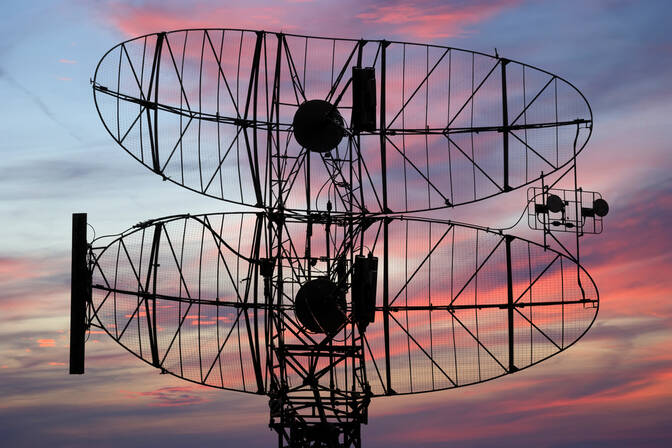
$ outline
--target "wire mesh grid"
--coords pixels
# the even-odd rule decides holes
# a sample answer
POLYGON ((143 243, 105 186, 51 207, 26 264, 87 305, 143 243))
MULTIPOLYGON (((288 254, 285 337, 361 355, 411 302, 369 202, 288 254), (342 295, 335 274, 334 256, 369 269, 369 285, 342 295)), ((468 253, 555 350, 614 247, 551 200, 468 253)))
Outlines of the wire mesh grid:
MULTIPOLYGON (((267 362, 269 345, 267 329, 274 316, 282 321, 282 342, 287 348, 318 344, 325 336, 310 333, 296 317, 294 300, 301 284, 310 279, 330 275, 339 259, 344 265, 347 315, 352 312, 352 299, 349 289, 353 255, 382 251, 382 226, 388 225, 388 276, 378 276, 375 320, 360 336, 366 374, 374 395, 431 391, 477 383, 533 365, 567 348, 588 330, 597 313, 598 293, 590 276, 569 257, 526 240, 514 238, 476 227, 416 219, 376 220, 365 226, 310 224, 298 219, 284 224, 281 244, 256 229, 274 226, 255 213, 172 217, 155 221, 123 235, 106 246, 94 250, 93 277, 93 308, 98 322, 118 342, 145 361, 178 376, 210 386, 256 393, 268 389, 267 362), (275 270, 266 286, 256 263, 249 262, 256 252, 258 259, 275 255, 275 270)), ((317 370, 325 373, 318 382, 327 390, 355 388, 350 358, 334 362, 334 357, 311 358, 310 352, 298 351, 297 362, 284 372, 287 387, 302 387, 308 362, 316 362, 317 370)), ((351 344, 357 328, 350 322, 329 343, 335 346, 351 344)))
POLYGON ((576 146, 579 152, 586 144, 592 130, 592 113, 582 94, 562 78, 524 64, 485 54, 445 47, 395 42, 319 38, 251 31, 211 29, 178 31, 135 38, 111 49, 100 62, 93 82, 96 102, 101 119, 114 139, 133 157, 164 178, 202 194, 232 202, 260 206, 281 206, 292 210, 325 209, 329 200, 337 210, 400 213, 454 206, 479 200, 527 184, 566 165, 574 156, 574 141, 577 125, 582 129, 576 146), (297 144, 291 123, 300 104, 318 98, 332 103, 344 118, 346 136, 330 154, 314 154, 297 144), (352 127, 350 117, 353 106, 351 72, 353 66, 374 67, 380 112, 375 130, 359 132, 352 127))

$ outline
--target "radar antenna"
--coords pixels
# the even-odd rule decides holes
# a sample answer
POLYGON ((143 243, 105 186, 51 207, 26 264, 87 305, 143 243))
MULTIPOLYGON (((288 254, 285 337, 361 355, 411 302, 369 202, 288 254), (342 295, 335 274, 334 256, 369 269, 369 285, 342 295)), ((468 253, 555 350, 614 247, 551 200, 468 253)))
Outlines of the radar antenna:
POLYGON ((575 161, 592 133, 592 111, 582 94, 570 82, 543 70, 501 57, 448 47, 381 40, 336 39, 235 29, 191 29, 140 36, 111 48, 99 62, 92 83, 96 108, 106 129, 122 149, 163 179, 206 196, 254 208, 247 211, 196 215, 184 214, 148 220, 112 236, 86 239, 86 214, 73 214, 71 373, 84 373, 84 335, 90 327, 99 328, 134 355, 165 373, 209 387, 265 395, 269 397, 270 423, 281 447, 360 447, 371 398, 449 389, 494 379, 537 364, 574 344, 590 327, 598 312, 599 290, 579 260, 579 240, 585 234, 600 233, 609 207, 601 195, 578 187, 575 161), (530 228, 542 231, 543 243, 521 238, 504 229, 493 229, 436 217, 452 208, 504 194, 528 185, 525 215, 530 228))

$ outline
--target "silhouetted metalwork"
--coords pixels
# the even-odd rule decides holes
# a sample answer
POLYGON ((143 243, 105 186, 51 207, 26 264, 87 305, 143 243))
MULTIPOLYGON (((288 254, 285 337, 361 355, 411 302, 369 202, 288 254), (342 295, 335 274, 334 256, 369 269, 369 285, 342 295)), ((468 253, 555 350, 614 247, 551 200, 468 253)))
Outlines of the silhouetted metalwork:
MULTIPOLYGON (((105 245, 92 247, 92 300, 94 321, 134 354, 173 375, 215 387, 264 394, 278 387, 268 366, 267 342, 280 337, 289 348, 283 355, 293 361, 284 374, 289 387, 303 384, 312 359, 318 370, 328 364, 319 356, 334 356, 333 350, 343 357, 322 380, 343 387, 351 382, 344 362, 346 350, 362 350, 372 395, 438 390, 480 382, 536 363, 566 348, 582 335, 594 318, 598 302, 597 288, 582 268, 583 292, 577 283, 575 259, 531 242, 472 226, 434 220, 394 217, 375 219, 353 240, 347 232, 354 223, 347 219, 312 224, 312 242, 323 242, 328 230, 333 235, 329 244, 311 244, 311 257, 305 257, 308 222, 288 217, 279 227, 266 214, 234 213, 196 216, 183 215, 156 220, 129 229, 105 245), (389 305, 384 308, 380 295, 375 299, 375 315, 364 332, 360 330, 352 311, 351 281, 356 257, 367 255, 367 247, 376 250, 383 245, 381 227, 388 223, 390 260, 388 269, 397 273, 388 281, 389 305), (336 332, 305 324, 296 312, 301 289, 314 280, 325 280, 343 295, 343 321, 335 310, 326 316, 337 321, 336 332), (389 319, 389 360, 385 350, 384 320, 389 319), (515 339, 509 340, 508 311, 512 310, 515 339), (512 279, 511 303, 507 294, 508 274, 512 279), (266 323, 275 320, 282 321, 281 331, 266 323), (363 346, 354 348, 351 339, 361 339, 363 346), (263 263, 273 263, 273 271, 263 269, 263 263), (278 233, 284 234, 282 246, 277 244, 278 233), (321 347, 309 349, 308 340, 321 347), (236 242, 233 247, 220 236, 236 242), (510 341, 514 356, 509 360, 510 341), (266 301, 260 297, 266 288, 266 301)), ((385 288, 379 275, 377 289, 385 288)), ((337 307, 336 297, 329 305, 337 307)))
POLYGON ((69 374, 84 374, 85 340, 88 326, 87 309, 91 300, 90 279, 90 273, 87 261, 88 248, 87 235, 87 215, 83 213, 75 213, 72 220, 71 285, 71 317, 69 374))
POLYGON ((580 190, 554 189, 534 187, 528 190, 528 200, 532 206, 528 210, 528 222, 531 229, 539 230, 565 232, 575 232, 595 234, 602 232, 602 221, 610 209, 607 203, 598 192, 580 190))
POLYGON ((136 356, 164 372, 202 385, 269 396, 270 426, 277 432, 279 447, 359 447, 370 400, 380 396, 436 391, 482 382, 527 368, 568 348, 586 332, 596 317, 599 301, 597 288, 579 260, 579 239, 586 233, 600 233, 609 207, 599 194, 582 190, 577 183, 576 158, 592 133, 592 113, 583 95, 568 82, 543 70, 496 56, 446 47, 376 40, 333 39, 244 30, 198 29, 146 35, 117 45, 101 59, 92 82, 96 106, 105 127, 119 145, 162 178, 202 194, 234 203, 255 207, 254 211, 172 216, 142 222, 121 233, 92 240, 86 254, 73 252, 73 311, 75 304, 75 260, 87 265, 86 325, 98 327, 136 356), (495 229, 410 213, 450 208, 492 197, 532 183, 523 215, 531 228, 543 231, 543 245, 495 229))
POLYGON ((335 210, 372 213, 428 210, 474 202, 530 183, 567 165, 588 141, 592 128, 592 112, 583 95, 563 78, 525 64, 480 53, 441 46, 370 40, 327 39, 250 30, 178 30, 135 38, 114 47, 100 61, 93 80, 96 107, 109 133, 127 152, 161 177, 202 194, 236 203, 304 212, 324 208, 330 200, 335 210), (296 122, 302 109, 321 106, 337 116, 312 132, 333 143, 315 152, 296 122), (583 130, 576 146, 574 140, 577 123, 583 130), (378 92, 379 117, 374 115, 378 92))

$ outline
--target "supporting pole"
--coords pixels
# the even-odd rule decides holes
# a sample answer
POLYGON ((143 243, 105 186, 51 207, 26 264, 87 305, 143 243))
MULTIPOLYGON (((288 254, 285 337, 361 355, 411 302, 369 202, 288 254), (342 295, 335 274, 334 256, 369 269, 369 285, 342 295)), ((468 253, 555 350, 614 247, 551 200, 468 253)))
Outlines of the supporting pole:
MULTIPOLYGON (((258 322, 258 304, 259 306, 258 293, 259 265, 257 262, 252 268, 253 276, 253 302, 254 306, 253 311, 253 332, 251 331, 249 322, 248 309, 244 310, 248 335, 248 339, 251 351, 252 359, 257 385, 258 393, 264 392, 264 377, 262 373, 260 358, 260 350, 258 322)), ((255 260, 260 260, 260 245, 263 227, 263 216, 259 213, 256 219, 252 253, 255 260)), ((244 303, 248 302, 249 281, 247 282, 244 303)))
POLYGON ((583 196, 582 189, 578 187, 577 172, 577 165, 576 161, 577 155, 577 144, 580 131, 580 125, 578 122, 573 147, 573 168, 572 166, 574 182, 575 213, 576 227, 576 256, 575 261, 577 268, 577 282, 584 300, 586 299, 585 291, 581 279, 580 248, 579 239, 582 234, 583 227, 582 222, 582 217, 580 213, 581 208, 579 204, 583 196))
POLYGON ((148 105, 146 109, 152 162, 153 171, 159 174, 162 174, 160 166, 159 153, 158 118, 158 102, 159 80, 160 67, 162 48, 165 37, 165 33, 158 33, 153 60, 149 86, 147 97, 148 105), (150 113, 150 109, 153 109, 153 122, 150 113), (154 94, 154 98, 153 102, 151 101, 152 93, 154 94))
POLYGON ((151 284, 151 310, 147 293, 144 298, 145 312, 147 320, 148 334, 152 358, 152 365, 160 369, 161 365, 158 353, 156 307, 157 270, 159 266, 158 257, 162 227, 161 223, 154 225, 154 231, 150 255, 150 264, 148 268, 147 276, 145 286, 145 292, 148 293, 151 284))
POLYGON ((72 243, 71 266, 71 291, 70 346, 69 374, 84 374, 85 340, 87 326, 86 321, 86 314, 89 292, 88 271, 86 258, 87 254, 87 213, 73 213, 72 218, 72 243))
POLYGON ((389 315, 390 311, 389 306, 389 241, 388 228, 389 222, 387 218, 383 222, 383 278, 383 314, 384 336, 385 361, 386 373, 386 394, 390 395, 394 393, 391 386, 391 370, 389 336, 389 315))
POLYGON ((390 212, 387 199, 387 181, 386 158, 386 75, 386 49, 389 44, 387 41, 381 41, 381 74, 380 113, 380 140, 381 162, 382 193, 383 207, 383 212, 386 213, 390 212))
POLYGON ((503 162, 504 170, 503 177, 504 191, 509 191, 512 189, 509 183, 509 134, 508 111, 507 86, 506 73, 506 66, 509 61, 504 58, 500 59, 501 69, 502 95, 502 115, 503 153, 503 162))
POLYGON ((518 370, 514 363, 514 308, 513 289, 512 274, 511 251, 511 243, 515 237, 506 234, 505 239, 507 274, 507 301, 508 323, 508 343, 509 365, 509 374, 518 370))
POLYGON ((254 54, 252 64, 244 114, 244 120, 241 124, 243 129, 254 188, 257 202, 255 206, 259 207, 263 205, 263 197, 261 189, 260 174, 258 154, 258 128, 257 124, 258 102, 258 79, 262 45, 264 40, 264 32, 257 32, 254 54), (252 149, 250 146, 249 138, 247 133, 248 119, 250 104, 252 104, 252 112, 253 116, 251 121, 253 130, 252 141, 252 149))

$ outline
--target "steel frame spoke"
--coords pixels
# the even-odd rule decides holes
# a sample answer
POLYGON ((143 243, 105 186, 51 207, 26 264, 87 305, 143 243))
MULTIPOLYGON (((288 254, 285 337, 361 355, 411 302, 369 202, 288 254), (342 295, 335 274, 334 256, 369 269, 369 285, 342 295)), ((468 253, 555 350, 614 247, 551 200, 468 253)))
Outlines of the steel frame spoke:
POLYGON ((405 161, 409 163, 414 170, 424 179, 431 188, 439 194, 444 201, 448 200, 447 198, 429 179, 415 164, 415 163, 410 160, 403 151, 401 151, 397 145, 387 136, 386 137, 387 141, 391 144, 398 153, 402 156, 405 161))
MULTIPOLYGON (((464 157, 468 159, 472 166, 479 170, 488 180, 500 190, 500 192, 506 191, 496 182, 466 153, 462 149, 453 139, 448 136, 447 138, 458 151, 464 155, 464 157)), ((475 183, 475 177, 474 180, 475 183)))
POLYGON ((389 305, 392 306, 397 299, 406 288, 425 263, 430 259, 432 254, 438 247, 445 237, 450 231, 454 229, 452 223, 439 239, 433 246, 428 253, 419 264, 415 270, 407 280, 401 288, 393 298, 389 305))
POLYGON ((504 372, 508 372, 508 370, 498 359, 495 355, 490 352, 490 351, 467 327, 456 315, 453 311, 451 314, 454 318, 477 343, 484 351, 502 368, 504 372))
POLYGON ((450 130, 450 127, 453 122, 461 113, 468 104, 473 100, 475 95, 480 89, 485 82, 495 70, 501 62, 500 58, 497 61, 479 84, 472 92, 471 94, 455 114, 448 124, 444 130, 447 132, 450 130))
POLYGON ((484 259, 458 292, 451 300, 450 305, 453 305, 455 301, 459 298, 462 293, 485 265, 490 258, 504 241, 505 237, 503 236, 489 253, 484 259))
POLYGON ((211 39, 207 30, 204 30, 204 37, 206 37, 218 67, 219 74, 220 74, 225 84, 226 88, 235 110, 237 118, 241 118, 239 110, 238 105, 234 97, 225 74, 224 74, 220 59, 218 56, 211 39))
POLYGON ((562 351, 562 347, 561 347, 549 336, 535 324, 526 316, 522 313, 516 308, 513 309, 528 322, 529 322, 532 327, 533 327, 538 331, 548 340, 560 351, 562 351))
POLYGON ((388 127, 392 125, 396 120, 400 116, 407 106, 417 93, 428 80, 431 75, 447 54, 449 54, 451 50, 450 48, 447 48, 441 56, 433 66, 427 73, 423 79, 403 105, 402 107, 393 118, 387 125, 388 127))
POLYGON ((391 313, 390 316, 404 332, 410 339, 422 352, 432 363, 433 365, 437 367, 442 374, 451 382, 453 386, 457 386, 457 384, 444 370, 433 358, 420 344, 410 333, 410 331, 403 327, 403 326, 391 313))
POLYGON ((558 167, 554 165, 550 162, 544 157, 535 150, 535 149, 528 145, 528 143, 520 138, 515 132, 512 131, 508 134, 513 136, 528 149, 538 156, 540 158, 554 170, 558 168, 558 167))
POLYGON ((550 79, 548 81, 539 91, 533 98, 523 109, 510 124, 515 125, 520 118, 522 116, 526 113, 529 108, 538 98, 545 90, 557 77, 553 74, 550 79))
POLYGON ((560 256, 558 253, 553 259, 541 272, 527 287, 518 297, 514 302, 514 304, 517 304, 525 295, 529 291, 530 291, 533 286, 544 274, 555 262, 560 256))

